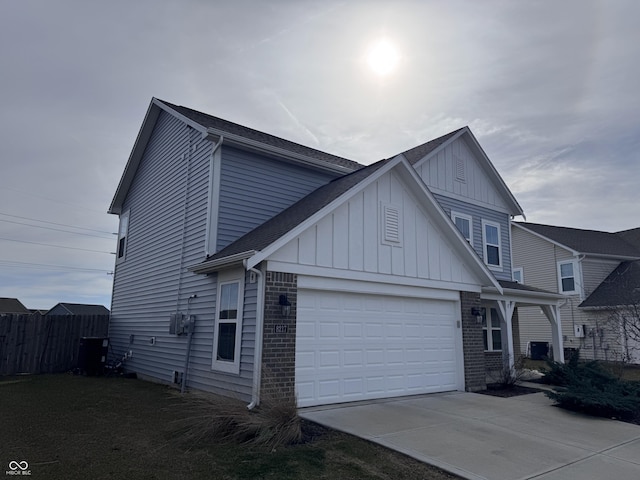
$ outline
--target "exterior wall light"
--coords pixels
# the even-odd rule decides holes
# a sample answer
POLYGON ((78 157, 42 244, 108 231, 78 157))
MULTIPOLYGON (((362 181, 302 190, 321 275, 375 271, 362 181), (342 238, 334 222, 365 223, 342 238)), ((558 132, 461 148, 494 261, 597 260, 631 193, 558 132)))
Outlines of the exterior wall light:
POLYGON ((482 309, 476 307, 472 307, 471 310, 471 315, 476 317, 476 322, 480 325, 483 321, 483 314, 482 309))
POLYGON ((291 309, 291 304, 288 300, 287 295, 283 294, 279 296, 279 304, 281 307, 281 313, 284 318, 286 318, 290 315, 291 309))

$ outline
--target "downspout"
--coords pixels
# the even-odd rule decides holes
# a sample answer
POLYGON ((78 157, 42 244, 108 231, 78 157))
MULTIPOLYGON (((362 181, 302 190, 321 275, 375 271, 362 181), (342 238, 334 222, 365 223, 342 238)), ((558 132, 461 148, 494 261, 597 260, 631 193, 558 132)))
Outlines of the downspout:
POLYGON ((186 381, 187 377, 190 354, 192 343, 192 339, 195 327, 195 317, 194 315, 193 320, 189 314, 191 301, 198 296, 194 294, 188 298, 187 304, 186 321, 186 326, 188 329, 188 334, 187 345, 183 369, 183 372, 181 384, 181 393, 184 394, 186 387, 186 381))
POLYGON ((258 406, 260 401, 261 376, 262 364, 262 351, 264 315, 264 300, 265 284, 263 272, 259 269, 253 268, 247 268, 247 260, 242 260, 245 269, 256 274, 258 282, 256 313, 256 326, 254 364, 253 378, 252 395, 251 401, 246 407, 251 410, 258 406))

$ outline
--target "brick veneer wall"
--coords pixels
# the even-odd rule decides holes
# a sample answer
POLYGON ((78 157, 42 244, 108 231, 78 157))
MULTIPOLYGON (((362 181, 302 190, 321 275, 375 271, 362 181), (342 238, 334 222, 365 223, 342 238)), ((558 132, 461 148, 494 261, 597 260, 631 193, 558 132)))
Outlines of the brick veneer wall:
POLYGON ((288 273, 266 271, 265 277, 265 300, 263 331, 261 395, 262 400, 278 399, 278 401, 295 401, 295 357, 297 290, 297 275, 288 273), (279 299, 284 293, 291 304, 290 315, 286 318, 282 316, 279 299), (287 332, 276 332, 276 326, 285 326, 287 332))
POLYGON ((482 326, 470 312, 473 307, 480 308, 481 304, 479 293, 465 292, 460 292, 464 359, 464 365, 465 385, 467 391, 477 391, 486 389, 485 359, 482 326))

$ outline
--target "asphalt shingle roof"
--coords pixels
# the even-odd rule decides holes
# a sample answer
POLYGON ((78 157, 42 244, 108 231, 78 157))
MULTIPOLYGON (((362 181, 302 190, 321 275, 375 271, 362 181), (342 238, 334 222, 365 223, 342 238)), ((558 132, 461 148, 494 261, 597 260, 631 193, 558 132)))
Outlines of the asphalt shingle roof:
POLYGON ((299 154, 332 164, 352 169, 360 169, 363 165, 351 160, 324 152, 253 129, 216 117, 185 107, 172 104, 163 100, 157 99, 164 104, 193 121, 201 125, 206 128, 214 128, 232 134, 238 135, 251 140, 299 154))
POLYGON ((556 293, 546 290, 520 283, 512 281, 498 280, 498 282, 503 288, 508 289, 518 290, 532 292, 541 293, 556 294, 556 293))
POLYGON ((58 306, 61 306, 68 311, 70 315, 109 315, 110 313, 108 309, 102 305, 87 304, 69 303, 59 303, 50 310, 58 306))
POLYGON ((0 298, 0 313, 28 314, 30 313, 30 310, 25 307, 18 299, 14 298, 0 298))
POLYGON ((630 305, 640 305, 640 261, 626 261, 621 263, 592 293, 588 298, 579 305, 579 307, 610 307, 630 305))
MULTIPOLYGON (((600 231, 580 229, 539 224, 524 222, 517 222, 517 224, 568 247, 580 253, 624 256, 631 257, 640 257, 640 245, 637 247, 626 241, 625 236, 618 233, 612 233, 600 231)), ((629 233, 626 238, 632 238, 633 233, 629 233)))
POLYGON ((208 257, 205 262, 252 250, 259 251, 265 248, 308 218, 372 174, 387 163, 390 159, 378 162, 336 179, 322 186, 272 218, 249 232, 212 256, 208 257))
POLYGON ((462 127, 454 131, 442 136, 425 143, 412 148, 402 153, 412 165, 416 163, 441 145, 466 127, 462 127))

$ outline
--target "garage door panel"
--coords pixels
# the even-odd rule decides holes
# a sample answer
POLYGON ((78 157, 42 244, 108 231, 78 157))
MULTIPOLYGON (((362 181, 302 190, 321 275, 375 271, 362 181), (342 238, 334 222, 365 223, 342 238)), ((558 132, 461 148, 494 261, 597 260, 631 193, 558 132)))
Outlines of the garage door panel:
POLYGON ((455 390, 457 383, 457 368, 455 342, 455 303, 446 301, 310 290, 300 290, 298 296, 298 325, 296 342, 296 386, 299 405, 306 406, 420 393, 455 390))

